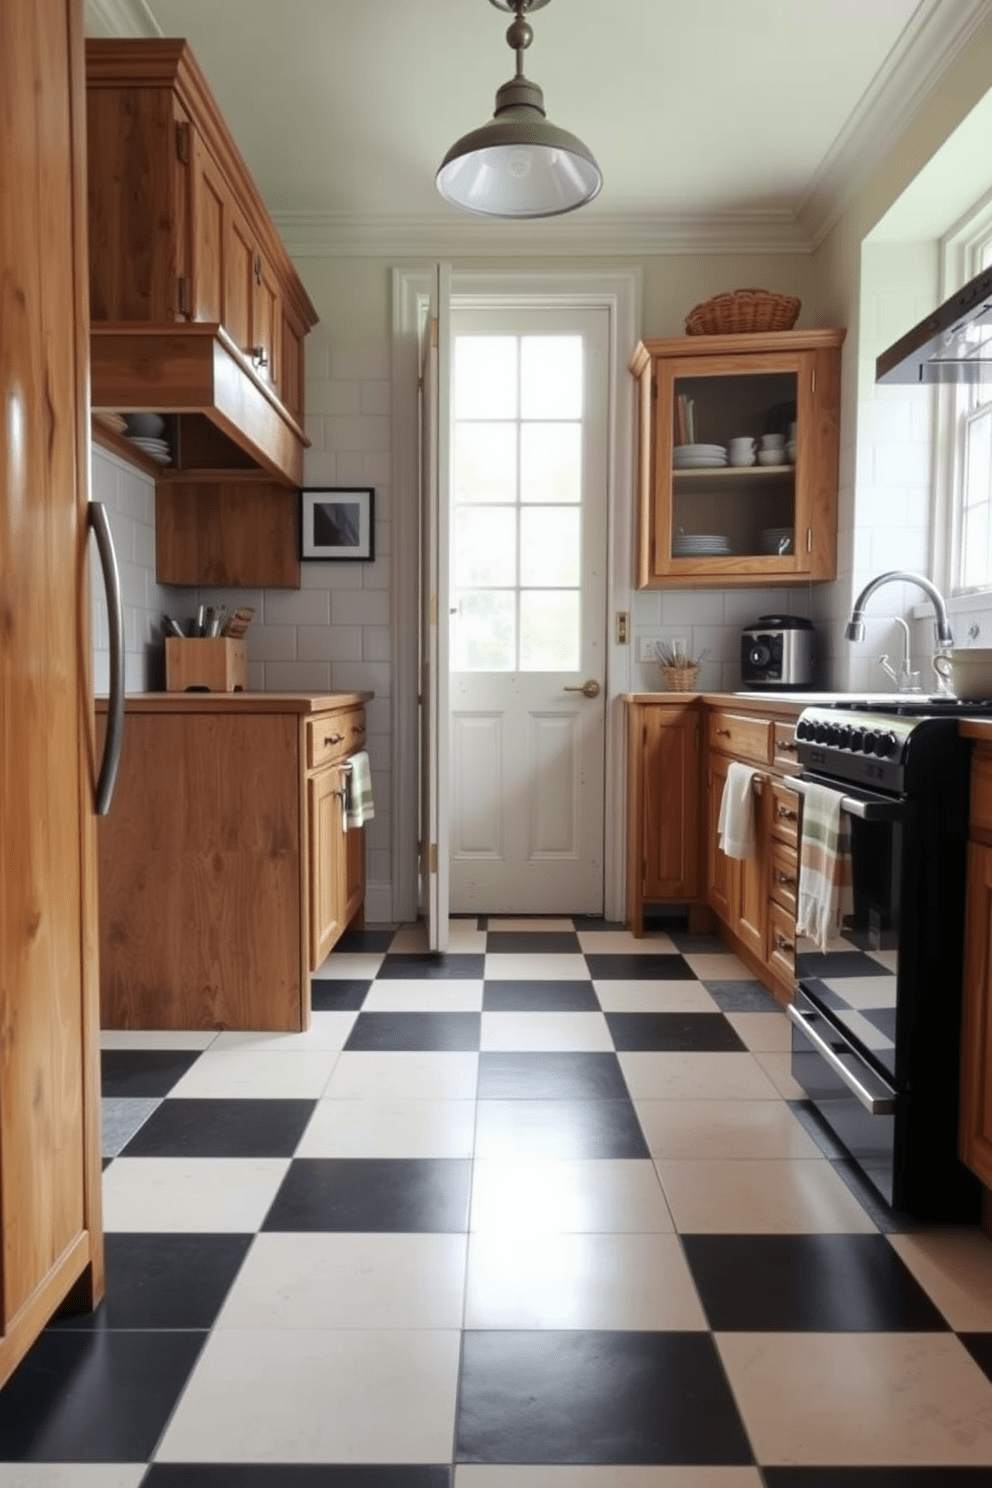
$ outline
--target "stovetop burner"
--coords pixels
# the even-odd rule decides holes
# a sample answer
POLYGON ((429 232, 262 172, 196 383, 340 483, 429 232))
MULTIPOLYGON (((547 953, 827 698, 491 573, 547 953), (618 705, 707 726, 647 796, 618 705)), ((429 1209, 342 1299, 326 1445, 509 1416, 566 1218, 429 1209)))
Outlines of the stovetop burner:
POLYGON ((934 695, 888 694, 857 700, 839 700, 826 706, 845 711, 912 717, 956 716, 961 717, 992 715, 992 700, 968 701, 941 694, 934 695))

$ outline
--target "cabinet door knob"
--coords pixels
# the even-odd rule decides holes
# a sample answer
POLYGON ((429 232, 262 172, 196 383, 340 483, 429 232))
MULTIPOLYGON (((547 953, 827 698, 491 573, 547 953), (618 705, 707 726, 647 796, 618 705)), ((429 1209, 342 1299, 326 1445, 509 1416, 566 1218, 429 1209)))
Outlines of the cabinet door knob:
POLYGON ((791 740, 779 740, 777 746, 780 753, 795 753, 797 750, 797 742, 793 739, 791 740))
POLYGON ((327 747, 333 746, 343 741, 344 735, 340 734, 336 734, 324 738, 324 746, 327 747))

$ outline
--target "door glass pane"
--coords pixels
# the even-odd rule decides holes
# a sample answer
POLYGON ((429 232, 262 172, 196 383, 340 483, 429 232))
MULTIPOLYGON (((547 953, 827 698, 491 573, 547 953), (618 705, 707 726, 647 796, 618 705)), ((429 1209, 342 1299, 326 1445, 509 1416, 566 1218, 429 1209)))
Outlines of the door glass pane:
POLYGON ((521 502, 559 502, 578 503, 581 497, 581 423, 527 423, 521 427, 521 467, 520 472, 521 502))
POLYGON ((454 498, 458 502, 513 502, 516 497, 517 469, 517 424, 511 423, 458 422, 455 427, 453 473, 454 498))
POLYGON ((577 671, 580 663, 579 634, 579 595, 577 590, 523 590, 520 594, 520 669, 531 671, 577 671))
POLYGON ((455 342, 453 362, 453 391, 454 414, 457 419, 488 419, 515 418, 517 413, 517 337, 458 337, 455 342))
POLYGON ((484 590, 474 592, 457 592, 452 596, 455 613, 452 617, 451 638, 451 667, 457 671, 514 671, 516 646, 514 590, 484 590))
POLYGON ((578 419, 582 417, 582 339, 577 336, 544 336, 521 338, 521 395, 520 414, 525 419, 578 419))
POLYGON ((453 580, 455 588, 514 585, 516 578, 516 508, 460 506, 456 508, 452 546, 453 580))
POLYGON ((522 585, 549 587, 579 586, 580 578, 580 513, 578 507, 527 507, 521 509, 521 548, 520 571, 522 585))

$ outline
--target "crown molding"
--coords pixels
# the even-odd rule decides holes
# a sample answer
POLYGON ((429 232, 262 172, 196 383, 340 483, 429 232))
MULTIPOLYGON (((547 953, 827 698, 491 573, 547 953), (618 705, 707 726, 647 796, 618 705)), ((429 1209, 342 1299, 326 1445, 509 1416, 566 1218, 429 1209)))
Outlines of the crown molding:
POLYGON ((164 33, 145 0, 85 0, 85 31, 87 35, 100 35, 110 37, 161 37, 164 33))
POLYGON ((965 50, 976 33, 992 16, 992 0, 923 0, 815 174, 796 218, 800 231, 813 252, 822 244, 845 210, 965 50))
POLYGON ((448 214, 385 217, 313 212, 272 212, 272 218, 292 258, 367 256, 458 257, 531 256, 639 257, 662 254, 803 253, 810 251, 792 213, 778 210, 700 214, 646 213, 581 213, 523 224, 448 214))

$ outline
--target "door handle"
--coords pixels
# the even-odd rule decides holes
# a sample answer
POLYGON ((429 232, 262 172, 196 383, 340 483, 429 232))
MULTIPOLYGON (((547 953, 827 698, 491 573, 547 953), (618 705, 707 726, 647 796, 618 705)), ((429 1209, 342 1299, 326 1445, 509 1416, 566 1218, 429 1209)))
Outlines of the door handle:
POLYGON ((601 690, 600 683, 594 679, 590 679, 580 686, 567 686, 562 689, 566 692, 580 692, 586 697, 592 699, 597 697, 601 690))
POLYGON ((111 531, 104 504, 90 500, 87 513, 89 525, 95 536, 106 590, 108 615, 110 690, 104 751, 95 792, 95 813, 102 816, 108 814, 114 792, 122 750, 125 704, 125 665, 122 600, 119 573, 111 531))

